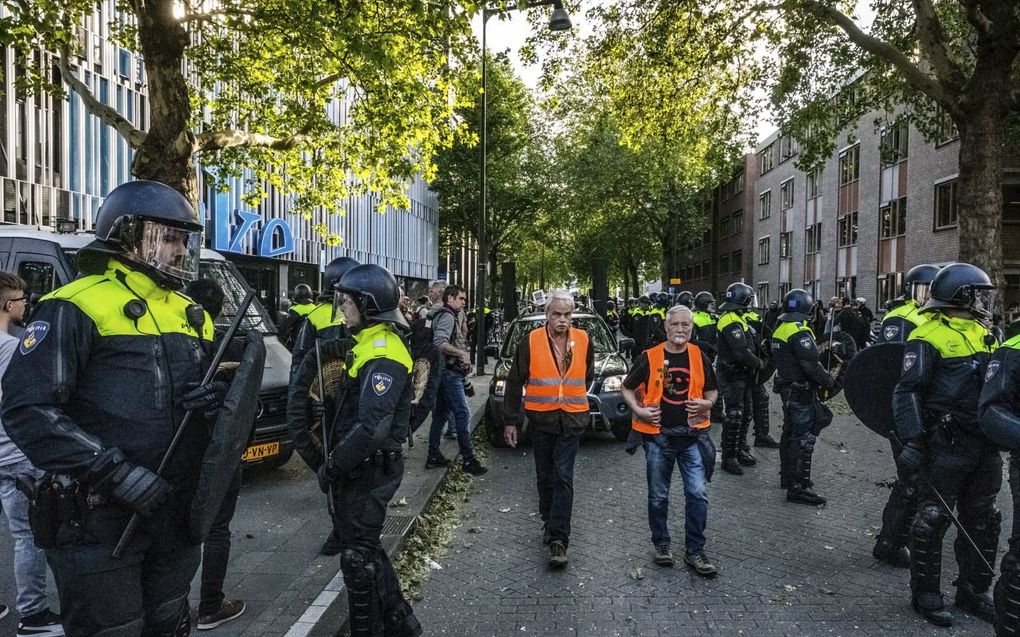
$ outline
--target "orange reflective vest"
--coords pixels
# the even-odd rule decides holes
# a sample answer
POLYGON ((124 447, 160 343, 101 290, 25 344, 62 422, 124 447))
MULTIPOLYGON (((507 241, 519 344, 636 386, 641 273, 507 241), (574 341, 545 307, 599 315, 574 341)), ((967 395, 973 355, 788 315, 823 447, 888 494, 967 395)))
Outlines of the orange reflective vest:
MULTIPOLYGON (((659 406, 663 393, 663 383, 667 373, 665 369, 665 343, 662 343, 645 351, 649 360, 649 378, 638 387, 636 394, 639 401, 645 406, 659 406)), ((692 399, 703 399, 704 377, 703 360, 700 348, 692 343, 688 343, 687 347, 690 369, 690 377, 688 397, 692 399)), ((640 433, 655 434, 660 433, 660 426, 656 424, 640 421, 633 417, 632 422, 632 428, 640 433)), ((710 419, 706 419, 697 423, 686 423, 690 427, 696 429, 702 429, 710 426, 710 419)))
POLYGON ((586 382, 586 363, 589 344, 589 337, 585 331, 575 328, 570 328, 569 335, 572 351, 572 359, 569 367, 562 376, 554 359, 545 326, 532 330, 529 335, 530 360, 529 377, 525 390, 524 405, 526 410, 537 411, 549 411, 560 410, 579 413, 589 411, 586 382))

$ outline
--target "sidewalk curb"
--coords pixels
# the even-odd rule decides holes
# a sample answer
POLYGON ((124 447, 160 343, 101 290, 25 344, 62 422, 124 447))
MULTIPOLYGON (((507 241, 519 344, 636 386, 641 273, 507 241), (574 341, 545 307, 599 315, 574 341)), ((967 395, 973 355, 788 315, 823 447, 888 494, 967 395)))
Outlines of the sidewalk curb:
MULTIPOLYGON (((345 634, 348 629, 348 609, 342 572, 338 571, 322 591, 284 635, 284 637, 333 637, 345 634)), ((407 538, 414 530, 422 513, 429 507, 435 496, 446 482, 449 469, 441 471, 428 471, 422 487, 418 491, 408 507, 390 510, 382 537, 383 546, 391 560, 395 560, 403 548, 407 538)), ((483 418, 485 411, 485 400, 482 400, 481 407, 473 410, 468 430, 473 434, 483 418)), ((474 381, 476 393, 488 394, 488 377, 480 377, 474 381)), ((428 432, 424 424, 419 431, 428 432)))

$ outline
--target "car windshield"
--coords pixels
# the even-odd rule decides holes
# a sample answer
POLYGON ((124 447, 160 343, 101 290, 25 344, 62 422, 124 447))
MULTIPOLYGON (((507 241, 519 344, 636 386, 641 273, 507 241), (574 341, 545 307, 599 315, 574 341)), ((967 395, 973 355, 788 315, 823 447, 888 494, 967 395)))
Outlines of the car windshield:
MULTIPOLYGON (((617 344, 602 320, 592 316, 573 317, 573 327, 582 329, 587 332, 596 354, 603 354, 617 351, 617 344)), ((513 324, 504 341, 502 352, 502 358, 509 358, 514 355, 519 344, 528 333, 538 327, 545 325, 546 320, 543 316, 532 319, 517 320, 513 324)))
MULTIPOLYGON (((238 306, 243 299, 248 290, 248 286, 244 283, 240 275, 228 261, 203 260, 200 264, 200 278, 207 278, 216 282, 222 287, 225 297, 222 312, 215 322, 218 327, 224 327, 228 326, 236 314, 238 306)), ((256 329, 263 334, 276 334, 276 329, 266 310, 256 298, 249 307, 239 329, 246 330, 256 329)))

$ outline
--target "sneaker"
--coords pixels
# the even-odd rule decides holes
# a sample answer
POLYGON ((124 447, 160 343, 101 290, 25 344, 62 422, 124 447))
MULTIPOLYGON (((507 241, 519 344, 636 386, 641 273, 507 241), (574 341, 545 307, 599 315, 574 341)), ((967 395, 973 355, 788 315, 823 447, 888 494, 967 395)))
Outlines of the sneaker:
POLYGON ((696 573, 703 577, 711 577, 716 575, 718 571, 717 566, 713 565, 704 553, 696 554, 685 554, 684 558, 684 562, 695 570, 696 573))
POLYGON ((766 433, 766 434, 760 436, 756 436, 754 440, 754 447, 765 448, 779 448, 779 443, 771 435, 766 433))
POLYGON ((440 454, 441 455, 428 455, 425 465, 425 469, 444 468, 449 465, 449 460, 440 454))
POLYGON ((9 614, 9 609, 8 605, 0 604, 0 619, 4 618, 5 617, 9 614))
POLYGON ((328 556, 332 556, 338 554, 342 548, 339 537, 334 530, 329 535, 320 548, 320 554, 328 556))
POLYGON ((448 440, 456 440, 457 436, 456 431, 452 429, 447 429, 443 435, 443 439, 444 438, 448 440))
POLYGON ((655 547, 655 551, 653 560, 656 565, 667 567, 672 567, 674 564, 674 559, 669 545, 663 545, 655 547))
POLYGON ((203 616, 198 619, 197 630, 209 630, 217 627, 238 617, 244 613, 245 609, 245 603, 240 600, 230 600, 224 599, 219 610, 211 615, 203 616))
POLYGON ((549 544, 550 552, 550 558, 548 563, 551 568, 558 569, 563 568, 568 564, 567 551, 566 547, 562 541, 558 540, 554 540, 549 544))
POLYGON ((16 634, 20 637, 24 636, 45 637, 61 637, 65 634, 62 626, 60 617, 48 609, 44 611, 22 618, 18 625, 16 634))
POLYGON ((463 470, 467 473, 473 476, 480 476, 487 473, 488 469, 480 464, 477 459, 472 459, 472 460, 463 464, 463 470))

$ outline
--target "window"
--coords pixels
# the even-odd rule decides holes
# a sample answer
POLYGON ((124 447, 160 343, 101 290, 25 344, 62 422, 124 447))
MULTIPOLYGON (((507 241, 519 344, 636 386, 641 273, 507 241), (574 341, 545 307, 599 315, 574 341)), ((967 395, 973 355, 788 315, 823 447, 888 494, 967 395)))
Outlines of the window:
POLYGON ((821 167, 817 167, 806 173, 807 188, 807 192, 806 196, 808 200, 818 197, 821 193, 821 167))
POLYGON ((807 228, 805 235, 805 250, 806 254, 814 254, 821 251, 821 222, 818 222, 807 228))
POLYGON ((759 198, 759 218, 763 220, 769 218, 771 214, 771 191, 769 190, 762 193, 759 198))
POLYGON ((721 255, 719 258, 719 272, 720 274, 729 272, 729 255, 721 255))
POLYGON ((880 238, 884 239, 901 236, 905 234, 906 217, 906 197, 889 202, 889 204, 880 208, 881 227, 880 228, 880 238))
POLYGON ((34 261, 24 261, 19 264, 18 270, 18 274, 26 283, 26 295, 37 294, 43 295, 47 294, 53 290, 55 286, 55 270, 53 265, 49 263, 34 261))
POLYGON ((758 261, 759 265, 769 264, 770 260, 770 237, 764 237, 759 239, 758 244, 759 259, 758 261))
POLYGON ((743 192, 745 183, 745 176, 742 170, 733 180, 734 184, 733 195, 743 192))
POLYGON ((759 304, 763 305, 767 305, 770 301, 769 294, 769 282, 762 282, 757 285, 757 295, 759 304))
POLYGON ((880 155, 883 166, 890 166, 900 162, 906 160, 908 156, 908 144, 909 126, 906 119, 902 119, 897 122, 883 131, 881 135, 880 148, 880 155))
POLYGON ((793 207, 794 203, 794 181, 792 178, 782 183, 781 188, 781 210, 784 211, 793 207))
POLYGON ((781 258, 791 258, 792 236, 792 231, 780 233, 779 256, 781 258))
POLYGON ((944 145, 956 140, 959 136, 956 126, 948 112, 944 110, 941 106, 936 106, 936 146, 944 145))
POLYGON ((785 135, 780 138, 780 163, 785 161, 796 155, 799 149, 795 140, 791 136, 785 135))
POLYGON ((710 276, 710 263, 707 259, 702 261, 701 266, 701 270, 700 277, 704 278, 710 276))
POLYGON ((732 273, 741 273, 743 265, 742 262, 742 250, 738 250, 733 252, 731 262, 732 273))
POLYGON ((759 160, 760 174, 764 174, 770 171, 774 168, 774 144, 771 144, 758 153, 759 160))
POLYGON ((935 197, 934 226, 936 230, 953 227, 957 225, 959 212, 958 205, 958 183, 957 179, 953 179, 935 185, 935 197))
POLYGON ((787 282, 781 282, 779 286, 779 300, 781 301, 785 296, 791 289, 791 283, 787 282))
POLYGON ((743 211, 738 211, 732 214, 732 229, 734 234, 742 233, 743 225, 743 211))
POLYGON ((838 238, 839 242, 839 247, 845 247, 857 244, 858 228, 858 211, 844 215, 839 218, 838 238))
POLYGON ((858 144, 844 151, 839 156, 839 182, 841 186, 850 183, 859 179, 859 157, 860 145, 858 144))
POLYGON ((720 237, 728 237, 731 233, 731 221, 730 217, 725 217, 720 220, 720 237))
POLYGON ((711 242, 711 229, 706 229, 702 236, 701 241, 701 246, 708 246, 711 242))

